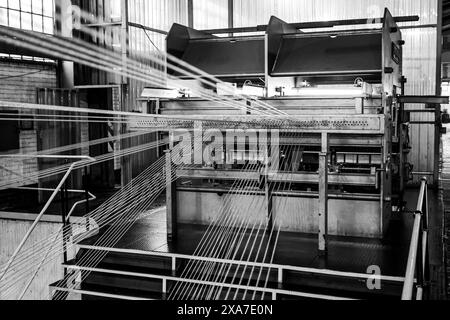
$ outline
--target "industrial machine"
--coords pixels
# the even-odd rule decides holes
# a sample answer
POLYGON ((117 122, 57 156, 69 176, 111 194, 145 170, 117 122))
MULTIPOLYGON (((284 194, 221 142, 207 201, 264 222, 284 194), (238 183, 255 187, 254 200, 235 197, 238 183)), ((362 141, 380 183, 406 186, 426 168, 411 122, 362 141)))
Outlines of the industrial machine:
MULTIPOLYGON (((233 181, 242 177, 245 165, 259 162, 266 166, 270 157, 277 157, 276 169, 270 162, 271 170, 245 170, 246 179, 261 181, 262 185, 246 196, 236 195, 233 201, 250 202, 254 196, 266 199, 266 212, 261 212, 262 218, 270 219, 277 215, 283 215, 284 219, 274 219, 282 231, 319 234, 319 250, 326 251, 326 235, 380 238, 386 233, 392 215, 401 209, 405 184, 410 177, 411 166, 406 161, 409 150, 408 118, 396 96, 403 94, 402 59, 402 39, 400 29, 387 9, 381 28, 366 30, 302 32, 275 17, 271 18, 264 35, 215 37, 211 34, 174 24, 167 38, 168 53, 220 80, 208 86, 173 70, 168 70, 177 80, 178 89, 200 87, 231 99, 239 100, 248 105, 248 110, 228 107, 221 101, 207 100, 197 96, 195 90, 185 90, 177 97, 157 99, 159 115, 199 116, 199 126, 209 120, 220 118, 224 123, 210 125, 226 134, 229 127, 226 121, 242 121, 243 127, 236 130, 248 138, 241 149, 229 142, 212 161, 204 161, 188 168, 176 168, 178 179, 168 192, 168 233, 176 234, 176 223, 210 224, 217 209, 224 206, 222 194, 229 192, 233 181), (268 139, 265 150, 273 149, 269 155, 249 146, 248 130, 278 129, 276 142, 268 139), (261 102, 287 115, 279 118, 283 123, 267 127, 267 121, 259 121, 258 106, 261 102), (288 202, 281 209, 278 204, 282 201, 288 202)), ((151 100, 156 97, 153 89, 149 88, 142 93, 142 99, 151 100)), ((177 133, 172 132, 172 147, 176 147, 177 133)), ((204 126, 202 133, 210 127, 204 126)))
MULTIPOLYGON (((165 158, 157 161, 164 168, 142 182, 166 190, 166 207, 156 211, 165 215, 164 228, 153 219, 135 222, 114 246, 97 246, 95 236, 77 244, 80 249, 74 262, 64 265, 68 269, 89 272, 74 289, 61 281, 50 286, 56 292, 73 292, 82 294, 82 298, 219 299, 338 299, 385 298, 422 299, 430 277, 427 244, 428 202, 427 181, 422 180, 419 195, 407 193, 405 186, 412 176, 412 166, 406 161, 410 151, 409 130, 409 111, 405 110, 404 103, 424 103, 439 104, 442 98, 405 96, 402 72, 402 35, 397 23, 402 17, 394 18, 387 9, 383 18, 376 21, 382 27, 375 29, 346 30, 331 28, 329 23, 289 24, 273 16, 263 27, 200 31, 174 23, 167 37, 168 88, 149 87, 144 89, 141 99, 148 114, 129 117, 129 130, 161 130, 157 137, 164 143, 165 158), (96 268, 83 266, 83 261, 100 254, 96 268), (407 211, 414 206, 418 209, 411 214, 407 211)), ((336 23, 364 24, 367 20, 336 23)), ((437 123, 440 115, 436 106, 437 123)))

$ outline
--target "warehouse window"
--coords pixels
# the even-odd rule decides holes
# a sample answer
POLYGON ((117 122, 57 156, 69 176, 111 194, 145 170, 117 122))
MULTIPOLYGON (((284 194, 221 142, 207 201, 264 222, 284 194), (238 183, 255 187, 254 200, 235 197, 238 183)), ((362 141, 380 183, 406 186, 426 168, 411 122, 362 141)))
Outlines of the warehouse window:
POLYGON ((54 0, 0 0, 0 24, 2 25, 41 32, 52 34, 53 32, 54 18, 54 0))
MULTIPOLYGON (((54 0, 0 0, 0 25, 4 25, 6 26, 50 34, 53 34, 54 30, 54 0)), ((50 61, 47 59, 36 58, 5 54, 0 54, 0 57, 17 59, 43 61, 50 61)))

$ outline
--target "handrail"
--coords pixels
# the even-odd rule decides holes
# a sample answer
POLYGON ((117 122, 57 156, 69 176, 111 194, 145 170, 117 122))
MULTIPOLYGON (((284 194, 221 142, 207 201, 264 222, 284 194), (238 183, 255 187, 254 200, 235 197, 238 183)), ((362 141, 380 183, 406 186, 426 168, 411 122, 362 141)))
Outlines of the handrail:
MULTIPOLYGON (((171 275, 160 275, 145 273, 107 269, 95 267, 88 267, 64 264, 64 268, 75 270, 111 274, 123 275, 128 276, 143 277, 151 279, 159 279, 163 281, 163 293, 167 293, 166 290, 168 281, 192 284, 200 284, 212 286, 222 286, 222 287, 240 290, 256 291, 265 294, 271 294, 274 301, 277 295, 287 295, 308 298, 327 300, 340 300, 345 301, 358 300, 358 299, 315 293, 311 293, 280 288, 276 288, 260 287, 248 284, 227 283, 208 280, 195 279, 178 277, 171 275)), ((55 286, 55 290, 60 290, 62 286, 55 286)))
POLYGON ((414 288, 414 283, 416 282, 416 299, 421 300, 423 296, 423 285, 425 281, 425 271, 427 267, 427 239, 428 217, 427 188, 427 179, 422 177, 421 186, 416 209, 413 228, 410 245, 404 284, 402 292, 402 300, 412 300, 414 288), (417 272, 417 281, 414 280, 417 272))
MULTIPOLYGON (((309 267, 304 267, 289 265, 284 265, 271 263, 257 262, 239 260, 225 259, 212 257, 198 256, 171 252, 149 251, 137 249, 131 249, 112 247, 103 247, 99 246, 82 244, 78 243, 78 247, 83 249, 123 253, 143 255, 163 257, 171 258, 173 267, 175 265, 174 260, 187 260, 207 262, 213 262, 227 264, 233 264, 242 266, 275 269, 282 273, 282 271, 295 271, 313 274, 327 275, 339 277, 343 277, 361 279, 369 279, 374 276, 371 274, 360 273, 340 271, 328 269, 320 269, 309 267)), ((406 280, 402 277, 381 275, 376 277, 382 281, 397 282, 403 282, 406 280)))
MULTIPOLYGON (((72 163, 58 185, 55 189, 50 197, 36 218, 32 225, 27 232, 9 260, 0 276, 0 282, 6 274, 17 255, 23 247, 26 242, 37 225, 42 217, 45 213, 63 185, 76 165, 83 163, 96 161, 95 159, 89 156, 78 156, 76 157, 80 159, 84 159, 72 163)), ((66 158, 66 156, 58 156, 61 158, 66 158)), ((70 156, 70 158, 74 158, 75 156, 70 156)), ((36 157, 41 157, 40 155, 36 157)))
MULTIPOLYGON (((41 261, 36 269, 21 292, 17 300, 21 300, 32 283, 37 275, 52 249, 61 231, 62 231, 63 236, 64 238, 64 234, 63 225, 60 230, 55 236, 53 240, 46 253, 41 260, 41 261)), ((75 202, 68 214, 67 213, 66 221, 70 221, 69 220, 72 214, 75 209, 79 204, 83 203, 97 199, 95 195, 94 195, 88 191, 88 192, 90 198, 82 200, 75 202)))

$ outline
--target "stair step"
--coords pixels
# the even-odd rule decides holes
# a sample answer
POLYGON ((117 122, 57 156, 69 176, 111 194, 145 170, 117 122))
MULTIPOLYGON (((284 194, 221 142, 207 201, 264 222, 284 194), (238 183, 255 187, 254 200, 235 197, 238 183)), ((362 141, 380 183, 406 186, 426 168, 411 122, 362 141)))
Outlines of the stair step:
POLYGON ((143 296, 141 292, 137 291, 129 290, 123 290, 119 293, 117 293, 116 288, 105 286, 93 285, 89 286, 78 282, 71 286, 70 287, 65 284, 61 284, 61 280, 50 285, 50 288, 54 290, 53 299, 56 293, 73 293, 80 294, 83 296, 88 296, 104 298, 110 299, 127 300, 150 300, 161 299, 161 296, 149 295, 143 296))
POLYGON ((96 255, 99 256, 98 252, 104 252, 104 255, 101 260, 102 263, 114 264, 115 265, 120 265, 126 269, 126 266, 134 268, 159 269, 171 269, 172 266, 170 257, 164 257, 153 255, 146 255, 133 253, 117 252, 104 250, 94 249, 88 247, 82 246, 81 249, 77 255, 77 259, 82 259, 82 256, 91 252, 95 252, 96 255))
POLYGON ((116 270, 118 273, 123 272, 124 276, 128 273, 133 274, 135 273, 139 276, 146 274, 151 274, 165 276, 171 276, 175 273, 169 268, 157 268, 149 267, 138 265, 139 266, 134 266, 127 264, 123 264, 119 261, 114 263, 102 261, 96 265, 91 265, 91 266, 81 263, 77 260, 73 259, 62 265, 65 267, 73 269, 79 267, 83 267, 87 268, 94 267, 99 269, 108 270, 112 270, 116 275, 116 270))

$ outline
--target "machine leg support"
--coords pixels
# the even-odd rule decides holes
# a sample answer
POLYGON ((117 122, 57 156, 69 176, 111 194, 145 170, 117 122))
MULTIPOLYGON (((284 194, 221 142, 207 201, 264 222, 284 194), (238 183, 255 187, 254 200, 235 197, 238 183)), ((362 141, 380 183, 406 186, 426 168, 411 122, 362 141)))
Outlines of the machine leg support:
POLYGON ((322 137, 321 152, 319 156, 319 199, 318 210, 319 232, 318 240, 319 246, 318 250, 320 254, 325 254, 327 251, 328 220, 328 158, 329 152, 328 133, 322 133, 322 137))
POLYGON ((170 149, 165 151, 166 161, 166 207, 167 234, 167 240, 170 242, 176 240, 177 232, 177 224, 176 201, 176 185, 172 178, 172 162, 170 149))

